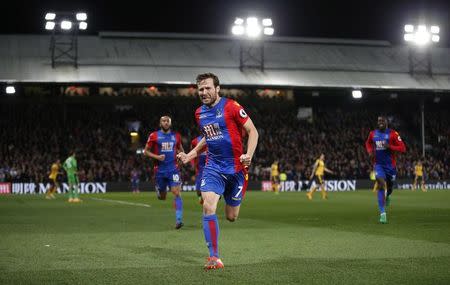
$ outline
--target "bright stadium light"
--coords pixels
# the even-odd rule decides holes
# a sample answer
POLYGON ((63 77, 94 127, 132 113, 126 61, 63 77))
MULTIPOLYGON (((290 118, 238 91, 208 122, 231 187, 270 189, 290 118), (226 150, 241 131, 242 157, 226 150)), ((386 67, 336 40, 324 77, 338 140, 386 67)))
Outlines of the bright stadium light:
POLYGON ((257 38, 262 35, 271 36, 275 33, 274 32, 273 23, 271 18, 266 18, 262 19, 262 20, 252 16, 253 17, 248 17, 244 20, 245 19, 239 17, 235 18, 231 31, 233 35, 240 36, 246 35, 249 38, 257 38))
POLYGON ((130 136, 133 137, 137 137, 138 135, 138 133, 136 132, 130 132, 130 136))
POLYGON ((258 19, 255 17, 248 17, 246 20, 247 26, 257 26, 258 24, 258 19))
POLYGON ((14 86, 7 86, 5 91, 6 91, 7 94, 15 94, 16 91, 14 86))
POLYGON ((45 14, 45 29, 50 32, 51 39, 50 40, 50 44, 52 68, 55 68, 57 63, 73 63, 74 67, 78 68, 78 39, 79 31, 87 30, 88 26, 87 17, 87 13, 79 11, 57 11, 55 12, 49 12, 45 14))
POLYGON ((432 35, 431 39, 433 43, 434 42, 439 42, 440 38, 440 36, 438 35, 432 35))
POLYGON ((47 21, 49 22, 46 22, 45 29, 48 30, 53 30, 55 27, 55 22, 51 21, 47 21))
POLYGON ((262 25, 266 27, 268 27, 272 26, 272 19, 270 18, 266 18, 262 20, 262 25))
POLYGON ((47 30, 52 30, 59 31, 64 30, 65 32, 72 29, 77 30, 75 29, 82 30, 86 30, 88 25, 87 20, 87 14, 84 12, 77 12, 79 13, 71 12, 59 12, 55 13, 53 12, 49 12, 45 14, 45 21, 46 19, 45 28, 47 30))
POLYGON ((232 34, 237 35, 243 35, 245 32, 245 27, 241 25, 234 25, 232 28, 232 34))
POLYGON ((244 24, 244 20, 241 18, 236 18, 234 22, 235 25, 243 25, 244 24))
POLYGON ((405 34, 404 36, 404 40, 408 42, 410 42, 414 40, 414 35, 412 34, 405 34))
POLYGON ((55 20, 56 16, 56 14, 54 13, 49 13, 51 12, 47 13, 46 12, 45 19, 45 20, 50 21, 51 21, 55 20))
POLYGON ((433 34, 439 34, 440 30, 439 26, 431 26, 430 28, 430 32, 433 34))
POLYGON ((251 38, 255 38, 259 36, 261 32, 261 27, 258 25, 248 25, 246 30, 247 34, 247 36, 251 38))
POLYGON ((63 30, 70 30, 72 27, 72 22, 67 20, 63 20, 60 25, 63 30))
POLYGON ((426 30, 420 29, 416 32, 415 37, 415 43, 418 45, 424 45, 428 43, 429 43, 430 39, 430 35, 426 30))
POLYGON ((352 92, 352 96, 354 99, 358 99, 362 98, 362 91, 360 90, 353 90, 352 92))
POLYGON ((87 19, 87 14, 83 12, 80 12, 76 14, 76 19, 79 21, 86 21, 87 19))
POLYGON ((416 26, 410 25, 412 24, 408 24, 404 26, 405 35, 404 33, 404 40, 407 42, 413 43, 419 46, 425 46, 431 42, 435 43, 439 42, 440 36, 439 38, 440 27, 435 25, 428 27, 422 24, 416 26))
POLYGON ((82 30, 86 30, 87 28, 87 22, 80 22, 79 25, 79 29, 82 30))
POLYGON ((274 29, 271 27, 265 27, 263 31, 265 35, 270 35, 270 36, 274 34, 274 29))
POLYGON ((404 26, 404 31, 408 33, 412 33, 414 30, 414 26, 410 24, 408 24, 404 26))

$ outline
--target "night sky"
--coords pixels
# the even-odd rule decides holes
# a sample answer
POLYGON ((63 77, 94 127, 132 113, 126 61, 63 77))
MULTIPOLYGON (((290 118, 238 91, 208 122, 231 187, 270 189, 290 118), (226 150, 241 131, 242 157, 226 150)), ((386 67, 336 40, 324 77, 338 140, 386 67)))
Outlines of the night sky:
POLYGON ((253 14, 264 17, 272 17, 276 35, 283 36, 368 39, 387 40, 396 43, 403 42, 403 24, 414 23, 422 19, 428 19, 427 23, 441 26, 441 45, 449 46, 450 1, 416 0, 393 0, 349 1, 339 0, 320 1, 249 1, 245 0, 197 1, 124 1, 120 0, 100 1, 46 1, 19 1, 3 0, 2 9, 0 33, 35 33, 44 34, 44 12, 51 10, 60 11, 83 10, 88 13, 88 34, 96 34, 100 31, 176 32, 187 33, 230 34, 231 26, 235 17, 253 14))

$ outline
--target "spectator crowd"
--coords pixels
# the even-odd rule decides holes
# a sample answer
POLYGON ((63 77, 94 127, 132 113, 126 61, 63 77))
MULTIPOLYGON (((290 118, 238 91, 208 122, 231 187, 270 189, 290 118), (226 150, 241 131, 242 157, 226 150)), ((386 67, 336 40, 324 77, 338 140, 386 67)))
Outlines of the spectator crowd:
MULTIPOLYGON (((199 104, 198 98, 169 95, 164 97, 153 97, 137 104, 119 105, 106 101, 102 103, 55 103, 17 102, 0 105, 0 181, 24 181, 45 182, 51 165, 57 159, 64 161, 71 149, 76 149, 80 181, 128 181, 132 170, 140 171, 141 181, 152 180, 152 161, 135 151, 144 147, 150 132, 158 129, 160 115, 171 115, 174 129, 182 134, 184 150, 189 150, 191 140, 199 134, 193 115, 199 104), (140 122, 139 141, 132 144, 130 122, 140 122)), ((368 179, 371 165, 363 145, 370 130, 375 128, 379 107, 373 105, 355 108, 344 104, 333 106, 317 103, 311 105, 313 116, 303 119, 297 118, 298 109, 303 105, 295 100, 283 98, 259 98, 255 96, 249 96, 239 101, 246 109, 259 131, 260 140, 250 171, 250 179, 255 180, 268 180, 270 173, 270 165, 277 159, 280 163, 280 169, 287 174, 288 179, 307 179, 314 162, 320 154, 324 152, 326 166, 335 172, 334 178, 355 178, 368 179)), ((436 110, 427 115, 425 125, 427 132, 427 144, 426 155, 423 161, 427 179, 450 179, 450 150, 448 146, 450 135, 450 115, 444 110, 436 110)), ((413 178, 414 163, 422 157, 420 138, 420 114, 403 113, 397 110, 389 110, 390 126, 399 131, 407 146, 407 153, 398 156, 398 178, 413 178)), ((182 176, 185 181, 192 180, 194 173, 192 165, 182 166, 182 176)))

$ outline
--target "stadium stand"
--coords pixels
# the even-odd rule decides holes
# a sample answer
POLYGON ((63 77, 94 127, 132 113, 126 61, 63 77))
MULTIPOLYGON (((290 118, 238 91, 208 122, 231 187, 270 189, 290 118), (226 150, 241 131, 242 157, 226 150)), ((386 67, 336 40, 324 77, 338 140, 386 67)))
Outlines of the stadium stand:
MULTIPOLYGON (((199 103, 197 98, 172 95, 147 98, 144 104, 131 104, 126 106, 108 103, 99 104, 70 102, 61 104, 32 103, 28 102, 0 104, 0 134, 2 141, 0 148, 0 181, 24 181, 45 182, 50 163, 58 159, 64 160, 69 149, 74 148, 78 151, 78 157, 81 181, 128 181, 131 170, 136 167, 141 173, 142 182, 151 180, 152 171, 151 162, 137 154, 131 143, 127 122, 140 121, 142 126, 139 130, 140 138, 139 146, 143 147, 149 133, 157 128, 159 117, 164 114, 172 115, 174 128, 182 134, 184 147, 188 150, 190 140, 198 134, 192 114, 199 103)), ((251 180, 265 180, 269 178, 269 166, 277 158, 281 161, 280 169, 288 174, 288 179, 306 179, 314 161, 321 152, 326 154, 327 167, 335 171, 336 178, 367 178, 371 168, 363 145, 369 131, 373 127, 383 103, 366 102, 356 106, 350 105, 340 97, 333 100, 319 100, 306 104, 313 109, 313 117, 303 121, 297 118, 298 108, 305 105, 302 100, 296 99, 260 97, 252 95, 237 100, 246 108, 259 130, 260 142, 250 173, 251 180)), ((427 175, 434 179, 449 179, 450 151, 445 147, 450 137, 450 117, 444 109, 436 104, 426 119, 427 156, 424 164, 427 175)), ((393 127, 399 131, 408 147, 408 153, 398 158, 398 176, 402 178, 413 178, 413 163, 421 157, 420 136, 420 113, 407 111, 389 113, 393 127)), ((190 165, 183 168, 183 181, 192 180, 193 170, 190 165)))

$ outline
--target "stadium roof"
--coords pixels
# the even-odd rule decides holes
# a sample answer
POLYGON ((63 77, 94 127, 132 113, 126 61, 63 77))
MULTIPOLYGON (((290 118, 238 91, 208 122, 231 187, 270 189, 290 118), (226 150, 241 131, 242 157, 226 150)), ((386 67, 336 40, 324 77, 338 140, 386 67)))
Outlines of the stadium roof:
POLYGON ((228 36, 184 34, 133 33, 101 32, 98 36, 79 36, 79 67, 59 66, 52 68, 49 48, 50 35, 0 35, 0 81, 5 82, 80 83, 188 84, 193 83, 196 75, 203 72, 213 72, 220 76, 222 85, 279 86, 306 87, 345 87, 405 89, 450 90, 450 49, 436 47, 431 49, 433 76, 424 75, 414 76, 409 75, 408 46, 391 46, 389 42, 381 41, 373 41, 276 37, 265 43, 265 72, 254 69, 239 70, 239 62, 240 44, 236 39, 228 36))

